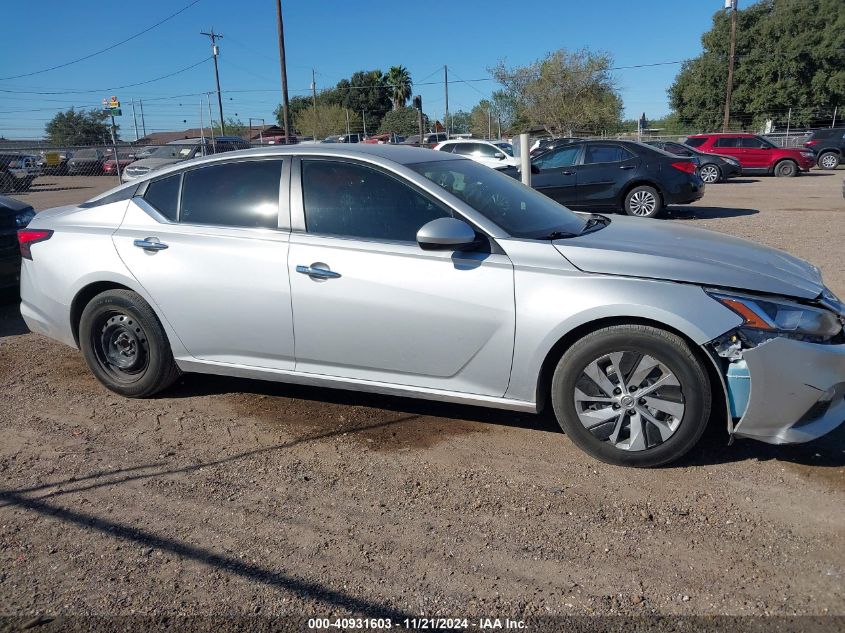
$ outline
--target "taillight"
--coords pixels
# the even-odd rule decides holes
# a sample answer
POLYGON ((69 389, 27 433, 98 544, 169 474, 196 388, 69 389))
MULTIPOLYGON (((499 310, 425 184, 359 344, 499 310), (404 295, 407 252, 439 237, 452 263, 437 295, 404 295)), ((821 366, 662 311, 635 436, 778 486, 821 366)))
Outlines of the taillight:
POLYGON ((803 145, 806 147, 811 147, 818 144, 820 142, 817 140, 812 140, 805 142, 803 145))
POLYGON ((48 240, 53 235, 53 230, 39 229, 22 229, 18 231, 18 238, 21 256, 32 261, 31 246, 36 243, 48 240))
POLYGON ((696 164, 690 161, 686 161, 682 162, 676 162, 672 163, 672 167, 673 167, 688 174, 694 174, 697 168, 696 164))

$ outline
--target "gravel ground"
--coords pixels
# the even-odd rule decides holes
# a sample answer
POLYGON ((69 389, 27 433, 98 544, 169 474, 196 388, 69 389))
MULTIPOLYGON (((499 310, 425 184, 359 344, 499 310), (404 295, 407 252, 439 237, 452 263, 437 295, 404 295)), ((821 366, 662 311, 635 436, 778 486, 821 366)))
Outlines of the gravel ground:
MULTIPOLYGON (((206 615, 233 616, 428 615, 521 617, 552 615, 845 615, 845 428, 809 445, 776 448, 742 439, 729 448, 720 429, 710 429, 699 448, 681 464, 657 470, 631 470, 597 463, 575 449, 550 417, 219 377, 187 376, 158 399, 128 402, 98 386, 77 351, 27 332, 11 296, 0 308, 0 477, 0 614, 29 620, 40 615, 206 615)), ((673 209, 670 221, 688 222, 780 247, 820 265, 832 290, 845 296, 845 205, 841 172, 816 172, 796 179, 746 178, 710 187, 699 204, 673 209)), ((38 209, 85 200, 114 184, 111 178, 44 178, 25 197, 38 209)))

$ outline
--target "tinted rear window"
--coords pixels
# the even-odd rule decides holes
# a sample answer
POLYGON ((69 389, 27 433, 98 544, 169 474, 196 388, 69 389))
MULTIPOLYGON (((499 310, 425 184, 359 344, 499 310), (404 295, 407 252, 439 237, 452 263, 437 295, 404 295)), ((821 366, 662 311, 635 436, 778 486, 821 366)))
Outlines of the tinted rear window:
POLYGON ((705 143, 707 139, 698 137, 700 138, 690 138, 686 139, 685 144, 686 144, 692 147, 700 147, 705 143))
POLYGON ((714 147, 723 148, 735 148, 740 146, 740 138, 734 137, 721 137, 715 140, 714 147))

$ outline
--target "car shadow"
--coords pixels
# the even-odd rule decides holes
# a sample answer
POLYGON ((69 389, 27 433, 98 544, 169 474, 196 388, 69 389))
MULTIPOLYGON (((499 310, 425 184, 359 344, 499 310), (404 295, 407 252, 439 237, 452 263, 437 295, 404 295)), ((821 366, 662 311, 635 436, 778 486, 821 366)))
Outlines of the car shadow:
POLYGON ((707 186, 720 186, 728 184, 747 184, 760 182, 760 178, 745 178, 740 177, 736 178, 731 178, 726 181, 719 183, 715 183, 707 186))
POLYGON ((0 291, 0 339, 10 336, 14 336, 28 333, 30 331, 21 317, 19 306, 20 301, 18 288, 0 291))
MULTIPOLYGON (((322 404, 371 407, 415 417, 433 417, 456 421, 468 421, 505 427, 559 434, 563 440, 563 432, 558 425, 551 407, 547 406, 540 414, 534 414, 482 407, 337 389, 211 375, 187 374, 178 384, 161 394, 161 398, 183 398, 210 395, 245 393, 276 398, 290 398, 322 404)), ((715 415, 698 445, 682 459, 665 467, 678 468, 723 464, 751 460, 765 461, 772 460, 806 466, 836 469, 845 466, 845 425, 820 439, 804 444, 775 446, 752 440, 739 439, 730 444, 724 421, 715 415)), ((538 433, 537 442, 547 441, 538 433)), ((351 433, 363 429, 345 428, 351 433)))
POLYGON ((706 219, 712 219, 736 217, 740 217, 758 214, 760 210, 748 208, 731 208, 699 206, 683 206, 679 207, 667 207, 664 214, 665 219, 687 220, 706 219))

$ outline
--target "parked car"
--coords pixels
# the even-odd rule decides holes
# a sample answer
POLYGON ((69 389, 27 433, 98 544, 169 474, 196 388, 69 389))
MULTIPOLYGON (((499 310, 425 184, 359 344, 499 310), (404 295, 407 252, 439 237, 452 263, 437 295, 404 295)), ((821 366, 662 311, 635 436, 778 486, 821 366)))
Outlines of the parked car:
MULTIPOLYGON (((667 205, 691 203, 701 198, 706 188, 698 174, 696 162, 634 141, 585 140, 562 145, 531 158, 532 170, 531 186, 565 206, 583 209, 605 209, 620 210, 630 215, 641 217, 658 217, 667 205)), ((515 178, 519 178, 519 171, 510 168, 505 172, 515 178)))
MULTIPOLYGON (((136 160, 136 154, 132 151, 126 151, 118 150, 118 162, 121 174, 125 168, 136 160)), ((103 164, 103 170, 105 174, 115 174, 115 161, 113 157, 109 157, 103 164)))
POLYGON ((325 143, 358 143, 364 141, 364 134, 352 133, 345 135, 335 135, 327 137, 321 142, 325 143))
POLYGON ((227 137, 205 138, 199 138, 176 140, 158 148, 150 154, 147 158, 135 161, 122 172, 121 177, 122 182, 128 182, 146 175, 151 172, 182 161, 213 154, 249 148, 249 143, 240 137, 227 137))
POLYGON ((158 148, 163 146, 143 146, 145 147, 136 148, 134 149, 135 160, 141 160, 150 157, 158 148))
POLYGON ((824 169, 836 169, 839 165, 845 153, 845 128, 840 127, 836 128, 825 128, 813 130, 803 146, 813 152, 817 165, 824 169))
POLYGON ((583 140, 577 137, 549 137, 545 138, 539 138, 532 144, 529 151, 532 156, 537 155, 546 151, 571 142, 583 140))
POLYGON ((25 191, 29 190, 35 178, 41 174, 41 170, 38 164, 38 157, 34 156, 16 153, 0 153, 0 193, 9 193, 17 191, 25 191))
POLYGON ((599 460, 633 466, 652 466, 678 459, 698 442, 714 410, 727 417, 729 434, 774 443, 807 442, 832 430, 845 419, 845 305, 825 287, 817 268, 779 250, 684 225, 575 213, 506 175, 454 154, 385 145, 292 147, 268 147, 230 156, 219 155, 169 167, 79 205, 40 212, 19 235, 22 253, 21 312, 30 329, 80 349, 93 374, 108 388, 127 397, 148 397, 169 387, 182 372, 203 372, 408 396, 534 412, 549 402, 567 437, 599 460))
POLYGON ((36 214, 33 207, 27 203, 5 196, 0 196, 0 290, 18 286, 19 281, 21 256, 18 244, 18 230, 25 228, 36 214))
POLYGON ((401 144, 417 147, 434 148, 437 144, 447 140, 447 135, 443 132, 439 132, 435 133, 427 133, 423 135, 423 142, 421 146, 419 134, 406 137, 406 138, 401 144))
POLYGON ((404 141, 405 137, 392 133, 385 133, 383 134, 371 135, 362 140, 361 143, 374 144, 398 144, 404 141))
POLYGON ((44 175, 54 175, 63 176, 68 175, 68 162, 73 155, 73 151, 67 150, 56 149, 54 150, 45 150, 41 152, 38 162, 38 165, 44 175))
POLYGON ((797 176, 802 171, 808 171, 815 163, 815 157, 811 151, 792 148, 780 148, 761 136, 748 133, 713 133, 692 135, 685 140, 685 144, 706 153, 725 155, 738 159, 744 174, 763 174, 781 177, 797 176))
POLYGON ((489 167, 496 169, 501 169, 518 166, 519 162, 513 155, 513 150, 509 143, 503 142, 496 143, 484 140, 467 140, 460 139, 444 141, 438 144, 433 148, 437 150, 452 153, 467 157, 489 167))
POLYGON ((97 148, 86 148, 75 151, 68 162, 68 175, 78 175, 91 176, 103 174, 103 164, 106 159, 106 153, 103 149, 97 148))
POLYGON ((669 141, 644 141, 647 144, 675 155, 697 160, 700 178, 707 184, 727 181, 728 178, 742 175, 742 170, 739 160, 729 156, 703 152, 682 143, 669 141))

